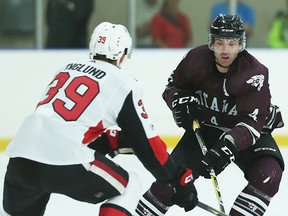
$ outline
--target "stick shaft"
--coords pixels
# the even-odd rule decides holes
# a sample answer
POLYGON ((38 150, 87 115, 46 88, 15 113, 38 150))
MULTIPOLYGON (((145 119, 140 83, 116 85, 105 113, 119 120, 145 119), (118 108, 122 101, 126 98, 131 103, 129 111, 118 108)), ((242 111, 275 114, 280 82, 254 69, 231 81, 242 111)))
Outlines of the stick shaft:
MULTIPOLYGON (((222 198, 219 187, 218 181, 216 177, 215 171, 212 169, 210 169, 210 177, 212 181, 214 188, 214 192, 215 190, 216 197, 218 201, 220 209, 223 212, 225 212, 225 210, 222 198)), ((207 155, 206 154, 208 151, 205 143, 199 129, 200 129, 200 126, 198 120, 195 119, 192 126, 199 144, 202 151, 203 155, 207 155)))
POLYGON ((225 213, 226 212, 220 211, 206 204, 199 201, 197 205, 198 207, 211 213, 215 215, 222 216, 230 216, 225 213))

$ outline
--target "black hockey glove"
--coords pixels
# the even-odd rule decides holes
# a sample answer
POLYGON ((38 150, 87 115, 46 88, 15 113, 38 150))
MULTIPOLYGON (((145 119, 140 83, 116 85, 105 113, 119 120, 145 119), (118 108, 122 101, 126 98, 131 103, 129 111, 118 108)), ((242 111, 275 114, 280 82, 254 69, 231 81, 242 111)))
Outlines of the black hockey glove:
POLYGON ((209 150, 205 156, 203 156, 200 164, 199 171, 200 175, 204 176, 206 178, 210 178, 210 172, 211 168, 214 169, 216 175, 220 174, 229 164, 237 159, 238 155, 238 153, 235 146, 232 142, 227 139, 223 138, 225 139, 218 140, 214 145, 214 147, 209 150))
POLYGON ((194 185, 192 172, 191 170, 187 168, 181 167, 179 171, 179 178, 178 178, 169 184, 174 188, 175 192, 175 195, 173 199, 173 203, 185 209, 186 212, 192 210, 198 203, 197 191, 194 185))
POLYGON ((172 205, 176 204, 177 205, 184 208, 186 212, 187 211, 192 210, 198 203, 197 192, 194 186, 193 181, 192 171, 181 166, 178 171, 178 175, 176 177, 173 181, 169 182, 162 183, 158 181, 154 182, 148 190, 144 194, 141 198, 136 208, 136 212, 140 215, 159 215, 154 212, 161 212, 161 215, 164 215, 172 205))
POLYGON ((199 103, 198 99, 192 95, 192 93, 188 91, 179 91, 174 94, 172 102, 172 112, 174 120, 178 127, 182 127, 186 130, 192 130, 192 122, 196 117, 199 121, 201 119, 200 114, 200 109, 198 105, 199 103))
POLYGON ((134 154, 133 149, 124 145, 127 145, 128 141, 125 137, 124 133, 122 131, 116 130, 109 130, 108 128, 108 130, 88 145, 88 147, 100 152, 105 155, 108 154, 112 158, 119 154, 134 154))

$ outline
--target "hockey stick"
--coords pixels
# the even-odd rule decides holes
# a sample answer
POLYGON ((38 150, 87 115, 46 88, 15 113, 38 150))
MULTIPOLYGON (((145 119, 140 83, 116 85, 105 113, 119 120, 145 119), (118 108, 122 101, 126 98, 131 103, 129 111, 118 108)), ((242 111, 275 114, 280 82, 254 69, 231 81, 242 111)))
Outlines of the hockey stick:
MULTIPOLYGON (((214 188, 215 192, 219 205, 221 211, 224 212, 225 212, 225 210, 222 198, 219 187, 215 172, 213 169, 210 169, 210 177, 213 183, 214 188)), ((207 151, 208 151, 206 146, 199 129, 200 129, 200 127, 199 123, 197 119, 195 119, 192 126, 199 144, 202 151, 203 155, 206 155, 207 151)))
POLYGON ((212 207, 206 204, 199 201, 197 205, 198 207, 211 213, 215 215, 222 216, 230 216, 226 214, 226 213, 212 207))

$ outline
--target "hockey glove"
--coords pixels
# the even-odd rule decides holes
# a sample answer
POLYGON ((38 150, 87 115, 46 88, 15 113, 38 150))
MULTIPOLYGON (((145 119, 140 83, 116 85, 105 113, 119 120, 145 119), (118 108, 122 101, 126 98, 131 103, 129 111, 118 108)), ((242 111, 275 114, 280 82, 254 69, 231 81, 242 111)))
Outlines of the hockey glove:
POLYGON ((197 191, 194 185, 193 180, 192 170, 183 167, 179 170, 179 174, 180 174, 178 178, 169 184, 175 189, 175 194, 173 199, 173 203, 185 209, 186 212, 192 210, 198 203, 197 191))
POLYGON ((200 164, 199 171, 200 175, 204 176, 206 178, 210 178, 210 172, 211 168, 214 169, 216 175, 220 174, 231 162, 236 161, 234 160, 238 158, 238 153, 235 146, 232 142, 227 139, 223 138, 225 139, 218 140, 214 145, 214 147, 209 150, 205 156, 203 156, 200 164))
POLYGON ((188 91, 179 91, 174 94, 172 102, 172 112, 174 120, 178 127, 182 127, 186 130, 191 130, 193 120, 196 118, 199 120, 200 119, 200 109, 198 105, 199 101, 196 97, 192 96, 192 93, 188 91))
POLYGON ((127 141, 123 132, 118 130, 109 130, 108 128, 108 130, 95 140, 88 145, 88 147, 100 152, 105 155, 108 154, 112 158, 119 154, 134 154, 133 149, 126 146, 125 145, 129 141, 127 141))
POLYGON ((272 133, 275 128, 280 128, 284 126, 284 124, 280 110, 278 106, 276 105, 271 104, 269 108, 269 114, 266 118, 265 124, 262 131, 268 133, 272 133))
POLYGON ((175 204, 185 209, 186 212, 192 209, 197 205, 198 201, 196 188, 194 187, 193 180, 192 171, 189 169, 185 169, 184 167, 180 167, 179 171, 179 175, 177 175, 176 179, 169 183, 161 183, 158 181, 154 182, 148 190, 144 194, 141 198, 136 208, 136 212, 140 215, 151 215, 156 216, 165 215, 165 214, 171 206, 175 204))

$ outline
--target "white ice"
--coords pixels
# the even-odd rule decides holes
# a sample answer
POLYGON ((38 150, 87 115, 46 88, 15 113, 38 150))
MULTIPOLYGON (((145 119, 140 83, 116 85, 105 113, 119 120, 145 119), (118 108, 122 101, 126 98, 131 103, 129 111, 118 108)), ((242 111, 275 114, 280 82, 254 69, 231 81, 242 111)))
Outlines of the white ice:
MULTIPOLYGON (((45 216, 55 216, 62 215, 77 216, 81 215, 90 216, 94 216, 98 215, 98 211, 100 204, 94 205, 76 201, 68 197, 56 194, 53 194, 47 206, 45 216)), ((226 170, 217 177, 226 212, 228 212, 238 194, 246 184, 245 180, 242 173, 236 165, 232 164, 226 168, 226 170)), ((287 201, 288 193, 288 176, 287 171, 284 171, 281 185, 278 193, 272 200, 265 215, 266 216, 288 216, 288 211, 287 201)), ((133 171, 137 172, 140 177, 143 181, 143 192, 148 188, 154 179, 148 171, 146 171, 139 161, 134 156, 120 155, 115 158, 115 161, 127 169, 133 171)), ((219 209, 212 183, 210 179, 198 179, 195 184, 198 191, 199 200, 215 208, 219 209)), ((205 216, 214 215, 197 207, 191 211, 186 213, 177 206, 173 206, 165 216, 205 216)), ((1 201, 0 215, 3 215, 2 199, 3 187, 3 182, 6 166, 8 159, 4 154, 0 154, 0 203, 1 201)), ((287 166, 288 160, 288 148, 281 148, 284 159, 287 166)))

